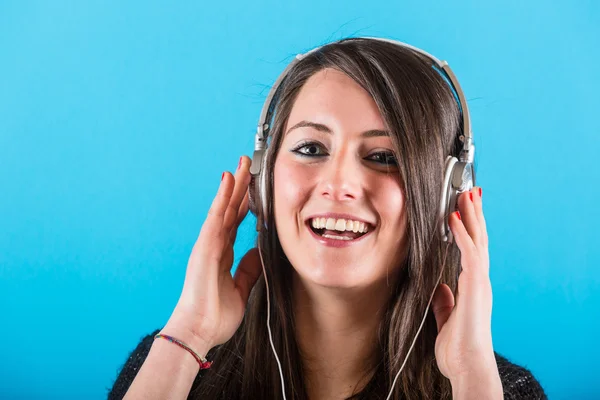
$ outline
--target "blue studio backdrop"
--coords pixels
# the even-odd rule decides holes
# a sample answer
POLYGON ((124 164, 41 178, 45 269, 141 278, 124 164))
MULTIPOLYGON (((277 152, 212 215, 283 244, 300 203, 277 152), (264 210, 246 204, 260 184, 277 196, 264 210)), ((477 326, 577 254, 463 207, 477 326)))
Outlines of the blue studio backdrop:
MULTIPOLYGON (((489 234, 494 305, 492 325, 495 350, 533 372, 552 399, 598 399, 597 373, 600 295, 600 253, 596 229, 599 225, 599 86, 600 7, 597 1, 371 1, 221 2, 179 1, 0 1, 0 399, 104 399, 126 357, 142 337, 165 324, 181 292, 187 260, 224 170, 235 170, 240 154, 251 155, 258 114, 270 86, 295 54, 336 39, 351 36, 383 36, 413 44, 450 63, 469 100, 477 149, 478 183, 482 188, 489 234)), ((254 218, 249 216, 242 226, 236 248, 236 262, 254 242, 254 218)))

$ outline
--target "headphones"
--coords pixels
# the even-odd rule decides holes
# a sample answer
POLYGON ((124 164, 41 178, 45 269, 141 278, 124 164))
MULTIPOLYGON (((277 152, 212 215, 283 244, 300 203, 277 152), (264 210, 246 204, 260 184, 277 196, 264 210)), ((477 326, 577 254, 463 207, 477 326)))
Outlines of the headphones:
MULTIPOLYGON (((441 61, 423 50, 399 41, 373 37, 360 37, 359 39, 368 39, 391 43, 411 50, 426 57, 432 61, 432 66, 446 78, 457 97, 462 116, 463 130, 458 139, 464 144, 458 158, 451 155, 446 156, 445 164, 444 181, 442 187, 438 216, 440 220, 438 227, 438 231, 443 241, 451 243, 453 239, 448 222, 449 215, 456 210, 459 194, 472 189, 475 183, 475 176, 473 166, 475 148, 473 144, 469 111, 464 94, 454 74, 446 61, 441 61)), ((324 46, 320 46, 302 54, 298 54, 292 62, 282 72, 271 89, 262 108, 255 138, 255 146, 250 169, 251 179, 249 190, 249 209, 257 218, 256 230, 260 231, 261 224, 266 227, 267 204, 266 197, 266 158, 268 147, 267 140, 269 135, 274 108, 272 103, 274 95, 285 78, 296 64, 310 54, 317 51, 324 46)), ((267 296, 267 328, 271 347, 278 365, 282 387, 283 399, 286 400, 284 376, 280 360, 274 345, 270 325, 270 301, 269 286, 259 241, 258 248, 265 281, 267 296)), ((423 319, 410 347, 402 365, 396 375, 387 398, 391 399, 393 388, 412 350, 426 318, 433 296, 442 276, 443 267, 436 285, 430 297, 423 319)))
MULTIPOLYGON (((445 163, 444 181, 442 187, 438 216, 440 220, 438 230, 443 241, 452 243, 453 237, 448 224, 448 218, 451 213, 456 210, 458 194, 471 190, 475 184, 475 176, 473 164, 475 150, 471 128, 470 116, 465 96, 457 79, 446 61, 441 61, 423 50, 399 41, 373 37, 361 37, 357 39, 368 39, 391 43, 411 50, 427 57, 432 61, 432 67, 439 67, 435 69, 444 73, 444 77, 456 94, 462 115, 463 130, 458 139, 464 144, 458 158, 451 155, 447 156, 445 163)), ((267 224, 264 220, 267 214, 266 205, 266 154, 268 149, 267 140, 271 128, 270 123, 274 108, 272 103, 275 93, 289 72, 297 63, 323 46, 319 46, 303 54, 298 54, 295 58, 284 70, 277 79, 270 91, 262 108, 255 136, 254 151, 250 171, 252 177, 249 190, 249 207, 251 211, 257 218, 257 231, 260 230, 260 224, 267 224)))

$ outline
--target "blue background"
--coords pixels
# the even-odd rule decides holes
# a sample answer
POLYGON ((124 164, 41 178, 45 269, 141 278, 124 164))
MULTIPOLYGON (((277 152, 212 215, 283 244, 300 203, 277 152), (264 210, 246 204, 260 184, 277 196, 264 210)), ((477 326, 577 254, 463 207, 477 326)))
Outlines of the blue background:
MULTIPOLYGON (((493 333, 495 350, 533 371, 552 399, 599 399, 597 376, 600 294, 599 252, 596 229, 599 225, 599 89, 600 7, 597 1, 368 1, 234 2, 0 1, 0 399, 104 399, 126 357, 144 335, 165 324, 181 292, 187 260, 224 170, 234 171, 240 154, 250 155, 259 111, 270 85, 296 53, 342 37, 364 35, 383 36, 405 41, 449 61, 469 99, 477 148, 478 171, 490 237, 491 273, 494 292, 493 333)), ((236 260, 254 243, 253 217, 244 222, 236 247, 236 260)))

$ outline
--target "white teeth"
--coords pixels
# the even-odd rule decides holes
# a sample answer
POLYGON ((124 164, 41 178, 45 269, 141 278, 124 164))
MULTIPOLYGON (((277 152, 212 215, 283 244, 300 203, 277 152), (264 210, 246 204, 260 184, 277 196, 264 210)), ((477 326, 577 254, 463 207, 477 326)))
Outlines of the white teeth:
POLYGON ((353 229, 354 221, 350 220, 346 220, 345 229, 349 231, 352 231, 353 229))
POLYGON ((352 240, 351 238, 342 236, 333 235, 327 234, 325 234, 321 236, 323 237, 330 238, 330 239, 343 240, 352 240))
POLYGON ((339 232, 347 231, 351 231, 355 233, 364 233, 368 232, 368 225, 363 222, 356 221, 343 219, 326 218, 322 217, 312 218, 311 226, 316 229, 323 229, 341 231, 339 232))

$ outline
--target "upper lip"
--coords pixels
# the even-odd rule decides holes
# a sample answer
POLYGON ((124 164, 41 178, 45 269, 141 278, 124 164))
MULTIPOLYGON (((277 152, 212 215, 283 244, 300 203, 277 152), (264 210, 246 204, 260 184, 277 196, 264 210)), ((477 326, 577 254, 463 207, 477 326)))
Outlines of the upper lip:
POLYGON ((376 223, 370 222, 364 218, 358 217, 354 215, 346 213, 338 213, 328 212, 326 213, 320 213, 311 215, 306 219, 307 223, 314 218, 326 218, 341 219, 357 221, 362 222, 371 227, 376 226, 376 223))

